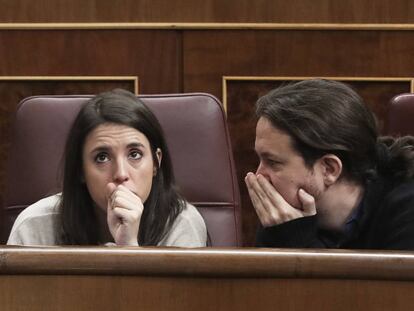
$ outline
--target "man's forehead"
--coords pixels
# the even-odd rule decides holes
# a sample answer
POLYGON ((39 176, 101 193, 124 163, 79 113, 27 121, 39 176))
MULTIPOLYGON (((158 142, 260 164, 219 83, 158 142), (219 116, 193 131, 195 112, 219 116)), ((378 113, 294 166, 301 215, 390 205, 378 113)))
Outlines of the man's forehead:
POLYGON ((293 153, 296 153, 293 147, 291 137, 284 131, 274 127, 269 121, 265 119, 264 122, 258 122, 255 141, 255 149, 256 153, 262 157, 276 157, 281 158, 293 153))
POLYGON ((279 157, 282 151, 283 154, 283 149, 287 149, 282 146, 281 147, 281 142, 276 142, 265 138, 261 139, 262 138, 256 138, 254 148, 256 153, 261 157, 279 157))

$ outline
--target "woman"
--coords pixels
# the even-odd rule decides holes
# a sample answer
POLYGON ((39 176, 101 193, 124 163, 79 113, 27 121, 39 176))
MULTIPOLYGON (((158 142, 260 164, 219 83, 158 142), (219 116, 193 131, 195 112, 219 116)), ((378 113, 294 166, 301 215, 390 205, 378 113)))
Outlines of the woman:
POLYGON ((7 244, 30 245, 100 245, 104 244, 199 247, 206 245, 207 236, 205 223, 195 207, 184 201, 176 191, 170 157, 160 124, 151 111, 133 94, 123 90, 116 90, 99 94, 84 105, 73 124, 66 143, 63 188, 62 193, 41 200, 25 209, 16 219, 7 244))

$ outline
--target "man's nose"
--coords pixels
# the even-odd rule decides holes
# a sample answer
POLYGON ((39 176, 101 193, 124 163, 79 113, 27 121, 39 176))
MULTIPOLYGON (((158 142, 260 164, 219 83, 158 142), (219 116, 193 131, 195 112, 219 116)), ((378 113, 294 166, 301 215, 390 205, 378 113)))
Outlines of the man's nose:
POLYGON ((256 175, 259 174, 263 176, 268 179, 268 174, 267 170, 265 166, 261 161, 258 166, 256 171, 256 175))
POLYGON ((115 162, 114 168, 113 179, 115 183, 120 184, 121 184, 129 180, 128 168, 128 164, 126 163, 124 159, 117 159, 115 162))

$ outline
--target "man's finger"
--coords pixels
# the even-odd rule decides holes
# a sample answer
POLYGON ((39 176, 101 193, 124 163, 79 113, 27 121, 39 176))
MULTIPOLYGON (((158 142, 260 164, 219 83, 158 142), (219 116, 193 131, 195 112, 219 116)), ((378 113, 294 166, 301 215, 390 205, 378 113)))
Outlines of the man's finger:
POLYGON ((253 174, 248 174, 248 176, 246 176, 246 178, 249 184, 248 185, 256 194, 259 200, 260 200, 263 202, 267 200, 268 198, 266 193, 260 184, 259 184, 257 176, 253 174))
POLYGON ((271 226, 278 223, 279 217, 279 211, 277 206, 273 206, 271 201, 258 183, 257 178, 254 174, 246 176, 246 183, 249 194, 250 197, 259 219, 261 223, 264 227, 271 226), (257 191, 260 191, 261 195, 259 195, 257 191))
POLYGON ((258 216, 261 221, 265 217, 266 211, 263 206, 261 198, 258 196, 254 188, 253 187, 253 182, 252 182, 255 177, 253 173, 253 176, 248 174, 245 179, 245 181, 250 198, 258 216))
POLYGON ((308 193, 303 189, 299 189, 298 194, 299 199, 302 205, 304 215, 307 216, 315 215, 316 213, 316 206, 314 197, 308 193))
POLYGON ((279 207, 281 207, 286 202, 284 199, 274 187, 264 176, 260 175, 257 176, 258 183, 260 186, 266 197, 268 197, 273 205, 279 207))

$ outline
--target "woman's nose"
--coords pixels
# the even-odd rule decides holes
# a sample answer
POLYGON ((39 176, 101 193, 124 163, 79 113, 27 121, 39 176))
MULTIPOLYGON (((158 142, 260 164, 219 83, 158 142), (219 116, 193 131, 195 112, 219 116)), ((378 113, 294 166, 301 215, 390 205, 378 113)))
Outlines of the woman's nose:
POLYGON ((127 163, 122 159, 117 159, 114 166, 114 173, 113 178, 115 183, 120 184, 121 184, 128 180, 129 178, 127 163))

